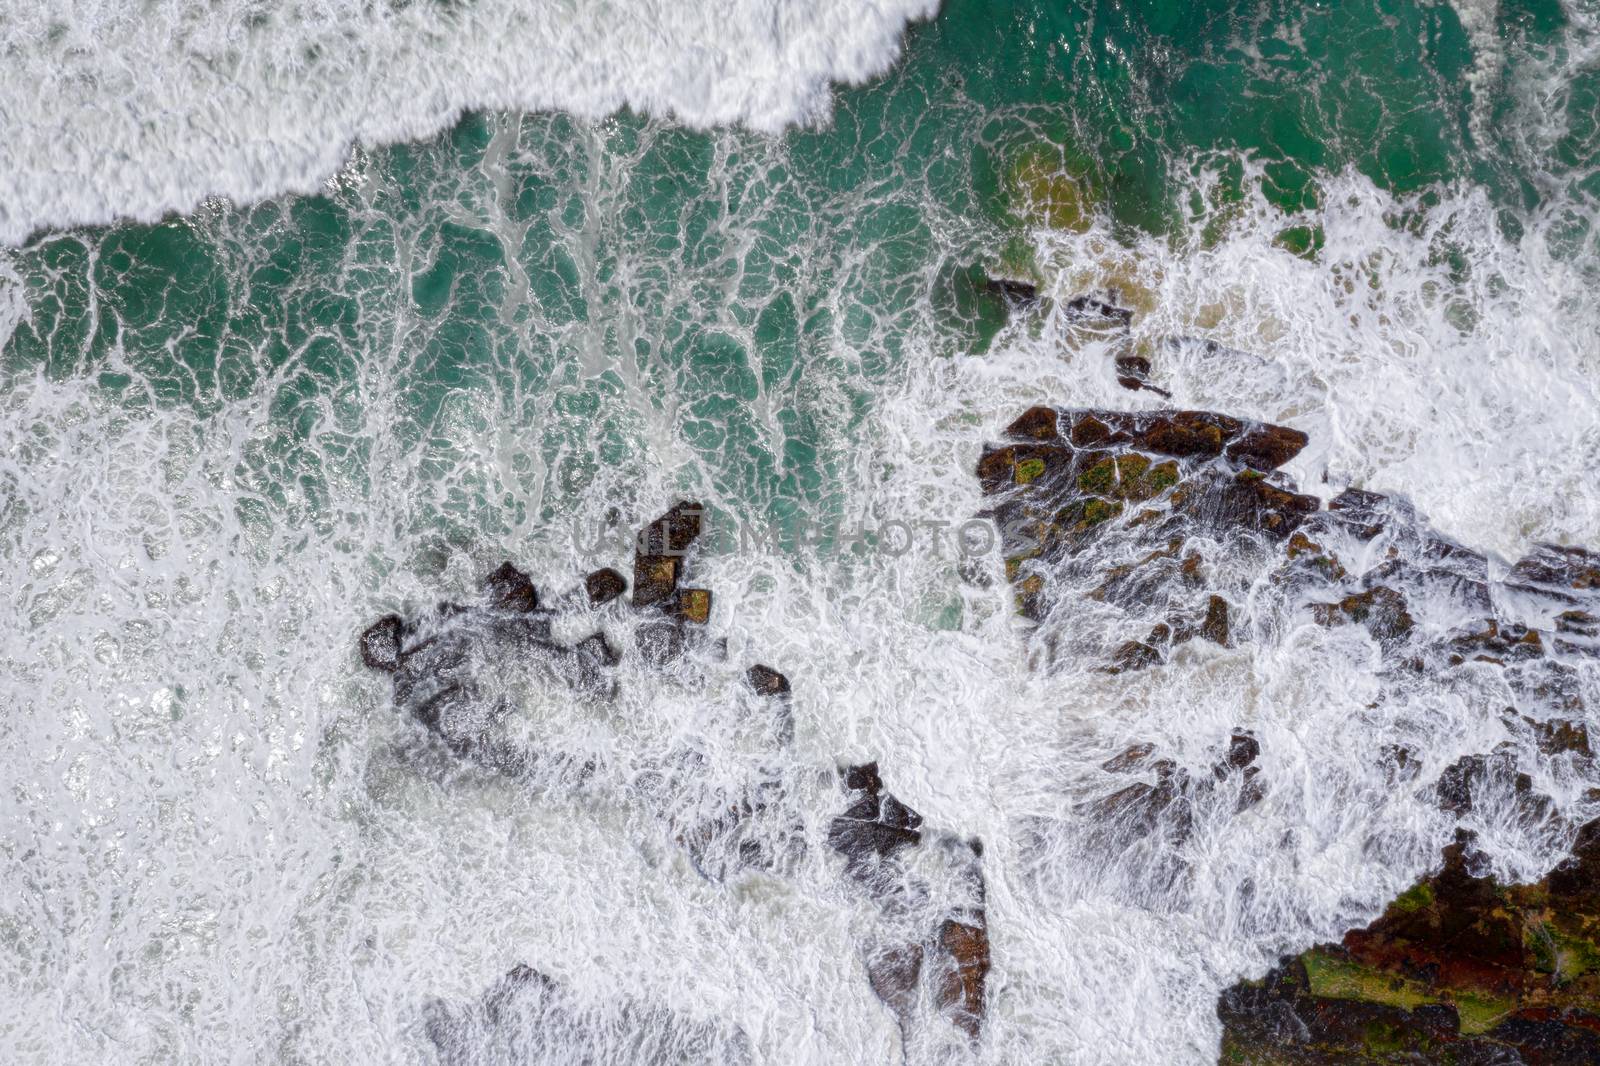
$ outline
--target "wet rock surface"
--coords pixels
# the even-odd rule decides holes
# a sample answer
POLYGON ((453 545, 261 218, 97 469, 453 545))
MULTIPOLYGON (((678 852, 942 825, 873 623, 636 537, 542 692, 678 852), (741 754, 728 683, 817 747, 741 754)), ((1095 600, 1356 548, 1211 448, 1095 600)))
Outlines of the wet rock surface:
POLYGON ((1581 827, 1571 856, 1536 885, 1500 885, 1475 868, 1470 835, 1463 832, 1444 853, 1443 868, 1400 897, 1374 923, 1281 964, 1261 981, 1237 984, 1221 996, 1217 1012, 1225 1027, 1221 1059, 1225 1063, 1479 1063, 1581 1066, 1600 1062, 1600 820, 1581 827))
MULTIPOLYGON (((544 605, 529 575, 507 561, 484 578, 477 601, 445 604, 412 617, 385 615, 361 634, 358 644, 364 664, 392 677, 393 703, 455 756, 551 793, 575 794, 600 773, 595 760, 518 744, 497 728, 512 712, 513 695, 493 680, 509 667, 571 697, 603 706, 617 702, 620 667, 631 653, 647 670, 694 670, 702 664, 687 653, 708 643, 713 601, 711 590, 683 586, 687 562, 702 526, 699 506, 681 502, 639 533, 631 601, 623 575, 609 568, 588 574, 580 590, 544 605), (605 617, 631 624, 631 651, 600 628, 575 642, 556 638, 575 618, 592 625, 605 617)), ((908 1049, 925 1044, 934 1018, 968 1044, 980 1039, 990 959, 979 846, 943 832, 926 833, 921 817, 885 790, 875 763, 842 772, 848 807, 830 821, 826 849, 844 858, 844 879, 881 909, 884 925, 862 949, 868 984, 894 1015, 908 1049)), ((679 1049, 698 1049, 689 1061, 745 1061, 743 1035, 683 1023, 658 1007, 627 1002, 605 1005, 580 1004, 558 981, 519 965, 474 1004, 429 1006, 428 1031, 445 1062, 490 1045, 514 1054, 565 1048, 582 1060, 598 1026, 644 1027, 679 1049)), ((699 874, 716 883, 754 871, 780 876, 790 872, 807 847, 805 822, 785 778, 760 774, 740 787, 690 785, 707 777, 707 756, 689 747, 631 781, 631 789, 665 820, 675 843, 699 874)), ((769 723, 761 734, 772 751, 793 742, 793 688, 787 675, 761 662, 743 669, 741 688, 769 723)))
MULTIPOLYGON (((1541 545, 1509 565, 1435 531, 1404 499, 1352 489, 1323 502, 1302 493, 1280 469, 1309 443, 1299 431, 1204 411, 1125 412, 1037 407, 1022 413, 980 457, 976 471, 1000 534, 1018 610, 1030 623, 1031 660, 1038 669, 1086 666, 1117 676, 1160 669, 1180 647, 1278 645, 1294 630, 1318 630, 1379 662, 1376 716, 1426 678, 1446 678, 1493 701, 1480 712, 1504 741, 1442 759, 1397 743, 1382 748, 1383 779, 1456 822, 1462 835, 1441 872, 1395 902, 1379 922, 1285 964, 1264 981, 1232 988, 1218 1007, 1227 1029, 1223 1061, 1257 1063, 1415 1062, 1600 1063, 1600 953, 1594 949, 1600 903, 1595 822, 1579 830, 1561 811, 1592 811, 1600 793, 1588 726, 1600 616, 1600 555, 1575 547, 1541 545), (1480 875, 1471 841, 1474 829, 1554 842, 1578 834, 1576 857, 1537 885, 1501 886, 1480 875), (1587 788, 1588 801, 1555 802, 1587 788)), ((1154 741, 1135 742, 1104 761, 1100 781, 1076 785, 1089 857, 1145 853, 1143 891, 1181 893, 1196 826, 1250 814, 1275 789, 1260 739, 1241 727, 1207 767, 1171 757, 1154 741)))
POLYGON ((922 816, 898 801, 884 786, 876 762, 843 768, 840 776, 848 807, 829 824, 827 845, 844 858, 845 874, 900 926, 909 927, 903 938, 865 945, 863 956, 873 993, 895 1014, 907 1044, 913 1043, 930 1013, 955 1026, 970 1042, 980 1038, 985 1012, 985 986, 991 963, 985 912, 981 846, 977 840, 963 841, 947 833, 924 831, 922 816), (929 866, 939 871, 942 891, 934 895, 927 879, 929 866))

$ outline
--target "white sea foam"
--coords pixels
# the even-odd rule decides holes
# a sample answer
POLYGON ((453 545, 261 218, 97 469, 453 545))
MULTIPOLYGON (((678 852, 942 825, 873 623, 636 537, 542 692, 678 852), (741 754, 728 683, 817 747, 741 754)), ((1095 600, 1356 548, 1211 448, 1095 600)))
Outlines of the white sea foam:
POLYGON ((61 5, 14 5, 0 24, 0 115, 5 115, 5 137, 0 140, 0 244, 16 243, 37 229, 126 217, 148 221, 216 194, 247 202, 273 193, 312 191, 341 165, 355 141, 367 145, 424 137, 445 126, 465 109, 560 109, 595 118, 624 107, 673 117, 688 124, 739 123, 769 131, 826 117, 832 82, 859 82, 884 70, 897 54, 906 21, 933 14, 937 0, 729 0, 674 4, 588 0, 529 4, 512 0, 454 3, 341 0, 268 4, 168 0, 132 5, 73 0, 61 5))

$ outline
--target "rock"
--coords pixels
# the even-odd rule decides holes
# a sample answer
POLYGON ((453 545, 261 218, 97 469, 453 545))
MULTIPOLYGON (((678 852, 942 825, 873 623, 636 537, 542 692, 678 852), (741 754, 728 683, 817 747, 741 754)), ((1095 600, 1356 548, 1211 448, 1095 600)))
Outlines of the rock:
POLYGON ((830 823, 827 838, 830 847, 846 857, 848 871, 859 879, 870 879, 877 876, 877 863, 894 855, 898 850, 921 843, 921 816, 905 807, 883 790, 875 762, 846 768, 843 774, 845 788, 855 802, 830 823))
POLYGON ((634 565, 633 602, 637 608, 670 602, 677 590, 683 559, 701 530, 704 509, 696 503, 680 502, 640 532, 634 565))
POLYGON ((845 874, 889 914, 904 922, 910 914, 925 917, 930 923, 924 940, 869 945, 864 951, 868 980, 875 994, 893 1012, 907 1038, 918 1019, 919 989, 928 983, 937 1012, 974 1041, 980 1036, 985 1007, 985 982, 991 965, 984 907, 984 885, 980 864, 983 849, 977 841, 958 841, 944 834, 934 837, 934 848, 944 856, 948 879, 937 892, 919 881, 903 861, 909 851, 928 846, 922 817, 886 792, 875 762, 842 768, 841 779, 850 806, 828 826, 828 847, 845 857, 845 874))
POLYGON ((758 696, 786 696, 791 692, 790 682, 786 676, 772 668, 761 664, 755 664, 749 668, 746 675, 747 683, 758 696))
POLYGON ((362 633, 359 644, 362 659, 366 667, 392 673, 399 669, 403 656, 402 648, 406 632, 405 624, 399 616, 391 614, 380 619, 362 633))
POLYGON ((1004 432, 1007 437, 1020 440, 1052 441, 1060 440, 1058 414, 1053 408, 1037 406, 1027 410, 1006 428, 1004 432))
POLYGON ((682 657, 687 643, 682 621, 674 617, 640 620, 634 632, 636 646, 645 662, 658 668, 669 665, 682 657))
POLYGON ((1230 645, 1229 603, 1224 597, 1213 595, 1208 598, 1206 614, 1200 629, 1200 635, 1211 642, 1226 647, 1230 645))
POLYGON ((1149 743, 1139 743, 1130 746, 1116 756, 1102 763, 1100 768, 1113 773, 1125 773, 1135 769, 1144 764, 1154 750, 1154 745, 1149 743))
POLYGON ((1396 899, 1380 918, 1334 945, 1324 945, 1283 963, 1260 984, 1237 984, 1219 999, 1218 1014, 1225 1026, 1224 1057, 1243 1062, 1366 1063, 1456 1062, 1589 1064, 1600 1060, 1600 943, 1600 823, 1581 828, 1572 855, 1538 885, 1501 885, 1477 874, 1468 857, 1471 834, 1461 834, 1444 853, 1443 868, 1396 899))
POLYGON ((662 1002, 619 996, 612 990, 579 993, 559 980, 520 963, 475 1000, 458 1004, 434 998, 422 1010, 423 1032, 434 1047, 430 1060, 445 1066, 480 1066, 484 1064, 581 1063, 716 1063, 722 1066, 745 1066, 753 1060, 747 1036, 734 1025, 682 1015, 662 1002), (627 1034, 620 1055, 618 1034, 627 1034))
POLYGON ((979 1037, 983 1020, 985 983, 991 964, 989 943, 986 930, 981 926, 947 919, 940 926, 937 942, 940 949, 943 973, 936 994, 936 1003, 940 1010, 975 1042, 979 1037))
POLYGON ((590 605, 598 607, 618 598, 626 592, 627 586, 625 578, 613 568, 602 568, 587 575, 585 579, 585 589, 590 605))
POLYGON ((1228 752, 1223 764, 1228 768, 1241 770, 1253 764, 1260 752, 1260 745, 1251 732, 1236 729, 1230 738, 1228 752))
POLYGON ((1104 668, 1105 673, 1116 674, 1140 670, 1160 664, 1165 660, 1163 654, 1154 644, 1141 641, 1127 641, 1118 647, 1114 653, 1110 664, 1104 668))
POLYGON ((504 562, 483 580, 483 589, 487 602, 492 609, 513 612, 527 613, 535 610, 538 605, 537 591, 530 577, 509 562, 504 562))
POLYGON ((1118 775, 1147 770, 1154 775, 1154 782, 1141 781, 1083 805, 1083 810, 1102 827, 1099 835, 1110 845, 1121 844, 1162 832, 1167 842, 1176 846, 1187 840, 1193 827, 1194 806, 1206 802, 1220 784, 1236 780, 1240 791, 1234 809, 1240 812, 1264 799, 1259 767, 1253 765, 1260 752, 1259 743, 1250 731, 1235 729, 1230 737, 1225 754, 1212 766, 1211 778, 1196 777, 1167 758, 1149 761, 1155 746, 1137 743, 1103 764, 1101 768, 1118 775))
POLYGON ((1600 554, 1576 547, 1542 544, 1514 566, 1508 579, 1510 583, 1563 594, 1600 591, 1600 554))
POLYGON ((1229 460, 1260 471, 1274 470, 1293 459, 1309 442, 1309 436, 1301 431, 1279 426, 1262 424, 1251 428, 1227 445, 1224 453, 1229 460))
POLYGON ((1347 596, 1335 604, 1313 604, 1312 613, 1318 624, 1329 627, 1352 623, 1364 625, 1378 640, 1392 643, 1401 640, 1411 632, 1415 622, 1408 611, 1405 597, 1391 587, 1380 586, 1347 596))
MULTIPOLYGON (((1200 411, 1061 411, 1039 406, 1023 413, 1005 431, 1010 442, 984 450, 977 471, 985 494, 996 499, 988 515, 999 525, 1008 574, 1018 589, 1019 611, 1042 622, 1054 606, 1046 574, 1076 567, 1075 560, 1114 529, 1118 536, 1152 548, 1140 564, 1120 564, 1109 572, 1095 595, 1112 603, 1153 602, 1178 574, 1177 560, 1184 560, 1183 581, 1197 584, 1199 556, 1182 551, 1190 533, 1214 542, 1245 535, 1284 541, 1320 506, 1314 497, 1302 496, 1261 470, 1289 460, 1306 442, 1303 433, 1200 411)), ((1114 655, 1113 669, 1128 669, 1153 662, 1152 653, 1128 645, 1114 655)))
POLYGON ((1064 310, 1069 320, 1093 322, 1098 321, 1114 328, 1126 330, 1130 327, 1134 312, 1092 295, 1082 294, 1071 298, 1064 304, 1064 310))
POLYGON ((676 609, 677 615, 688 622, 703 626, 709 622, 712 600, 711 591, 703 589, 682 589, 677 592, 676 609))
POLYGON ((869 985, 876 996, 900 1019, 908 1019, 916 1009, 925 949, 919 944, 911 943, 875 948, 867 953, 866 963, 869 985))
POLYGON ((1038 286, 1032 282, 1010 278, 985 276, 983 280, 984 291, 1001 297, 1009 307, 1020 309, 1032 307, 1039 302, 1038 286))

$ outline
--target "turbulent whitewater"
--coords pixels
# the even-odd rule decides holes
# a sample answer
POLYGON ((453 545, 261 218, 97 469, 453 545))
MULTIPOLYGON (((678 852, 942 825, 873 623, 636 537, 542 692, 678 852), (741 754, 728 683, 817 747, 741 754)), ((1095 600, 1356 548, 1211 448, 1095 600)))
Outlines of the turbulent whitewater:
POLYGON ((470 108, 562 109, 597 118, 624 107, 672 116, 692 125, 738 122, 768 131, 825 117, 831 82, 862 82, 892 62, 905 21, 933 13, 933 0, 774 2, 732 0, 671 6, 572 0, 554 3, 335 0, 330 3, 208 3, 186 0, 124 5, 75 2, 12 10, 0 24, 0 50, 8 69, 0 93, 7 134, 0 143, 0 243, 15 243, 39 228, 129 218, 152 220, 215 195, 248 201, 279 192, 311 192, 340 166, 352 146, 428 136, 470 108))
MULTIPOLYGON (((1500 5, 1036 3, 915 4, 444 4, 76 6, 3 19, 0 170, 0 644, 0 984, 11 992, 0 1061, 36 1063, 896 1062, 906 1033, 869 984, 863 946, 895 929, 881 902, 855 891, 827 834, 848 801, 837 768, 877 761, 885 790, 951 840, 980 840, 991 968, 979 1042, 927 1025, 911 1062, 1214 1063, 1221 991, 1372 918, 1430 869, 1461 824, 1500 878, 1536 880, 1558 862, 1598 803, 1581 774, 1537 751, 1490 670, 1403 675, 1365 631, 1278 611, 1271 582, 1242 564, 1217 573, 1260 639, 1184 643, 1151 668, 1108 674, 1101 654, 1152 621, 1094 601, 1056 621, 1054 660, 1022 617, 1000 553, 964 556, 949 533, 988 508, 978 460, 1027 408, 1214 411, 1307 434, 1284 474, 1321 501, 1367 489, 1483 560, 1497 582, 1539 542, 1600 547, 1600 238, 1596 235, 1600 19, 1588 0, 1500 5), (587 769, 541 779, 462 756, 361 662, 359 635, 387 614, 431 625, 508 560, 565 612, 550 641, 573 647, 597 626, 628 650, 635 623, 579 611, 585 573, 630 561, 603 533, 636 530, 682 498, 777 537, 764 548, 708 541, 688 577, 714 596, 694 670, 661 672, 632 654, 616 665, 610 703, 489 656, 471 669, 510 740, 587 769), (1259 802, 1209 804, 1171 847, 1107 838, 1091 812, 1130 781, 1102 766, 1145 743, 1193 780, 1210 779, 1239 729, 1258 742, 1259 802), (752 779, 781 781, 785 805, 756 844, 788 849, 770 869, 708 869, 681 829, 752 779), (1436 801, 1449 767, 1500 747, 1550 802, 1551 818, 1531 826, 1497 800, 1458 817, 1436 801), (760 737, 743 670, 759 661, 789 677, 792 737, 760 737), (854 553, 826 534, 899 522, 916 530, 908 551, 854 553), (1125 329, 1085 323, 1077 297, 1126 308, 1125 329), (1153 393, 1120 386, 1117 359, 1146 358, 1153 393), (1384 767, 1396 745, 1416 755, 1403 788, 1384 767)), ((1578 668, 1576 719, 1600 736, 1594 664, 1578 668)), ((1424 626, 1454 624, 1444 599, 1416 608, 1424 626)))

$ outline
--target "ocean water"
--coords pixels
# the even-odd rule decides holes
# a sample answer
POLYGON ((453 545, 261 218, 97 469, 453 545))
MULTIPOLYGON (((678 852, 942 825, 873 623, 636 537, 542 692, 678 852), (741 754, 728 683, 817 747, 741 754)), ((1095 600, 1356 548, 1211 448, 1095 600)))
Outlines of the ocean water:
MULTIPOLYGON (((1235 649, 1189 646, 1161 669, 1109 677, 1087 662, 1037 669, 995 557, 968 564, 926 524, 907 553, 859 555, 797 535, 803 524, 962 523, 983 508, 973 467, 982 446, 1027 405, 1157 407, 1116 384, 1109 351, 1059 310, 1072 294, 1114 289, 1173 404, 1286 423, 1312 436, 1289 470, 1307 492, 1359 487, 1403 495, 1445 533, 1508 562, 1538 541, 1600 546, 1600 5, 1566 2, 1129 2, 585 4, 169 2, 129 10, 80 1, 0 22, 0 559, 0 889, 1 1061, 34 1063, 646 1062, 881 1063, 903 1054, 894 1019, 867 988, 858 944, 881 919, 843 891, 820 834, 840 803, 831 768, 875 757, 892 792, 938 826, 983 840, 994 967, 980 1045, 905 1049, 907 1061, 1126 1063, 1215 1061, 1217 991, 1369 918, 1431 864, 1455 827, 1427 795, 1446 765, 1511 739, 1493 683, 1429 678, 1399 687, 1349 631, 1272 629, 1235 649), (811 845, 790 871, 710 881, 677 848, 636 782, 692 749, 708 769, 672 786, 691 805, 748 770, 727 669, 697 680, 624 667, 618 707, 601 716, 548 689, 522 692, 521 725, 542 743, 597 752, 606 769, 588 790, 523 788, 434 751, 356 654, 356 635, 379 614, 463 596, 503 558, 559 593, 601 562, 578 547, 598 524, 636 527, 687 495, 727 520, 781 526, 778 551, 713 550, 694 564, 733 662, 771 662, 794 680, 794 743, 775 758, 811 845), (1202 771, 1240 725, 1258 736, 1267 798, 1249 811, 1209 810, 1175 855, 1106 844, 1082 809, 1117 786, 1097 766, 1137 741, 1202 771), (520 962, 560 983, 520 1042, 463 1022, 442 1045, 429 1020, 474 1003, 520 962), (970 284, 971 267, 1036 279, 1054 304, 1013 317, 970 284), (1421 754, 1415 790, 1390 786, 1379 753, 1398 740, 1421 754)), ((1564 853, 1566 826, 1598 813, 1580 781, 1517 749, 1566 821, 1535 832, 1490 807, 1471 822, 1501 877, 1536 878, 1564 853)), ((1582 674, 1592 730, 1600 678, 1582 674)))

